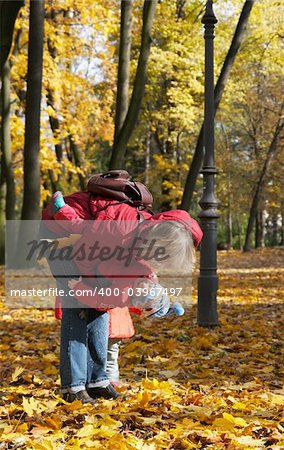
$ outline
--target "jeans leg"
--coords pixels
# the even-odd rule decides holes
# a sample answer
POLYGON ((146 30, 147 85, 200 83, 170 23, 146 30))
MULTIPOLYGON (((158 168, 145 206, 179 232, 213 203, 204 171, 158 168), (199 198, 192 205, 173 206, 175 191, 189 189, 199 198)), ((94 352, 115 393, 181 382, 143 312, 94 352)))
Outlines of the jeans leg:
POLYGON ((88 314, 87 337, 89 354, 88 357, 88 387, 96 387, 108 385, 108 377, 106 373, 107 351, 109 327, 109 316, 107 312, 102 312, 94 310, 88 310, 88 314))
MULTIPOLYGON (((77 392, 85 388, 87 379, 87 319, 80 315, 83 306, 73 297, 69 297, 68 277, 57 279, 57 287, 65 291, 65 295, 61 297, 62 310, 61 331, 60 354, 60 366, 61 388, 62 392, 77 392)), ((75 274, 75 270, 70 262, 68 268, 66 262, 66 272, 75 274)))
POLYGON ((87 378, 87 321, 79 316, 81 309, 77 307, 75 308, 62 308, 61 338, 60 351, 60 367, 61 387, 63 392, 67 390, 70 391, 80 390, 79 388, 85 389, 87 378))
POLYGON ((108 385, 108 378, 105 369, 106 369, 109 320, 109 316, 107 312, 96 311, 90 308, 86 308, 72 297, 69 297, 68 278, 61 279, 57 281, 65 291, 65 295, 62 299, 62 314, 61 335, 60 358, 60 371, 62 392, 67 390, 73 392, 83 389, 88 385, 92 387, 108 385), (82 307, 86 314, 82 315, 82 307))
POLYGON ((107 361, 106 372, 110 381, 113 381, 118 382, 119 380, 119 369, 118 360, 119 352, 120 340, 116 339, 109 339, 108 346, 107 357, 107 361))

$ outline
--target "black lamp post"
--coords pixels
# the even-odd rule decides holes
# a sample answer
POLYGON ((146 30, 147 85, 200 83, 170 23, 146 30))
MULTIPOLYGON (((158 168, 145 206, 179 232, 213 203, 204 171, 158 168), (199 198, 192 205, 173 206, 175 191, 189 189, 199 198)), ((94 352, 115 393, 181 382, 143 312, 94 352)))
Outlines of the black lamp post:
POLYGON ((203 175, 203 194, 199 203, 202 209, 199 215, 202 230, 204 234, 201 245, 200 256, 200 273, 198 281, 198 324, 202 326, 209 327, 218 325, 217 302, 218 277, 217 274, 217 219, 219 215, 216 210, 218 205, 214 192, 214 177, 217 172, 215 167, 214 152, 214 30, 217 20, 213 11, 213 0, 208 0, 206 4, 206 10, 202 20, 205 30, 204 34, 205 44, 205 108, 204 131, 204 146, 205 150, 203 166, 201 172, 203 175))

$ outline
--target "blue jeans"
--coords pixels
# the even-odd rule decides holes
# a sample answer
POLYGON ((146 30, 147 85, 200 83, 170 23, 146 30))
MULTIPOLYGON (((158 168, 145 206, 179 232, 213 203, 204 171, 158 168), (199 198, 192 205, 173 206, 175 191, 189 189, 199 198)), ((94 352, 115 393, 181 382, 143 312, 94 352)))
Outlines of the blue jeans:
POLYGON ((68 308, 64 307, 64 297, 62 303, 61 341, 60 348, 60 368, 61 386, 62 392, 67 391, 76 391, 90 387, 105 385, 108 380, 106 370, 108 339, 108 313, 89 309, 84 310, 84 316, 78 303, 75 299, 73 308, 72 303, 68 298, 68 308))
MULTIPOLYGON (((65 296, 61 297, 62 314, 61 327, 60 354, 60 368, 61 388, 62 392, 70 391, 77 392, 88 387, 94 387, 108 384, 108 378, 106 371, 108 341, 109 327, 109 316, 107 312, 97 310, 88 308, 69 295, 68 278, 57 279, 58 288, 65 290, 65 296)), ((69 268, 65 265, 69 272, 75 274, 75 270, 72 272, 72 262, 69 268)))
POLYGON ((56 261, 48 260, 51 271, 57 280, 58 288, 65 291, 65 296, 61 297, 62 309, 60 352, 60 368, 61 386, 62 392, 71 391, 76 392, 87 387, 94 387, 107 384, 108 378, 106 371, 108 339, 109 325, 109 317, 107 312, 101 312, 90 308, 86 308, 82 316, 82 310, 85 306, 69 295, 68 279, 77 274, 77 268, 72 261, 56 261), (62 273, 63 277, 55 276, 62 273))

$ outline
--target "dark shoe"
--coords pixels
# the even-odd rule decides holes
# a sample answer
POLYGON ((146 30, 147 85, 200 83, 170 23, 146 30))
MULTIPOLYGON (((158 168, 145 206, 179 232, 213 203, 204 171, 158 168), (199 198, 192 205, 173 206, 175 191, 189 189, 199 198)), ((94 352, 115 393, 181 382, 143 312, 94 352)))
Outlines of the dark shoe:
POLYGON ((87 391, 91 398, 92 397, 93 399, 100 398, 111 399, 115 399, 119 397, 120 395, 114 388, 111 383, 108 386, 104 387, 98 387, 88 388, 87 391))
POLYGON ((82 390, 76 393, 70 393, 68 392, 63 394, 63 399, 67 402, 71 403, 76 400, 80 400, 83 404, 87 404, 89 403, 93 405, 97 405, 97 402, 90 396, 86 390, 82 390))

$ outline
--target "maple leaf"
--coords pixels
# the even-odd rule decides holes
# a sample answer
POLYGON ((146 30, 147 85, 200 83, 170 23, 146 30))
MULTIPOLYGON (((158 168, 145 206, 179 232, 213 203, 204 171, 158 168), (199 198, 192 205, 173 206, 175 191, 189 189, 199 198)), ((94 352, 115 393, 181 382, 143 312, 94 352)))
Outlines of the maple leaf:
POLYGON ((32 417, 35 413, 39 414, 46 409, 44 405, 39 401, 32 397, 30 399, 23 397, 22 404, 23 410, 26 412, 29 417, 32 417))

